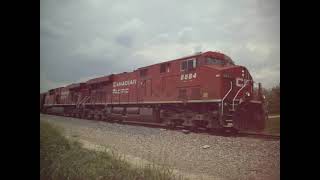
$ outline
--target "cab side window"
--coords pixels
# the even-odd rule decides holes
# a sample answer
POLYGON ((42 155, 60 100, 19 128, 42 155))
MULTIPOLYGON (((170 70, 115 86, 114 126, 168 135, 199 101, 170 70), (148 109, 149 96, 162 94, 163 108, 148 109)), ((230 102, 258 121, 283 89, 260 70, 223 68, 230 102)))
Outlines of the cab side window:
POLYGON ((182 61, 181 64, 181 71, 183 71, 187 70, 187 61, 182 61))
POLYGON ((160 73, 163 73, 171 71, 170 70, 170 63, 164 63, 160 65, 160 73))
POLYGON ((191 70, 196 68, 196 60, 195 59, 193 60, 189 60, 188 63, 188 70, 191 70))
POLYGON ((189 59, 191 60, 186 60, 181 62, 181 71, 189 71, 195 69, 197 65, 197 63, 196 59, 189 59))
POLYGON ((146 77, 148 73, 148 69, 144 69, 140 70, 140 77, 146 77))

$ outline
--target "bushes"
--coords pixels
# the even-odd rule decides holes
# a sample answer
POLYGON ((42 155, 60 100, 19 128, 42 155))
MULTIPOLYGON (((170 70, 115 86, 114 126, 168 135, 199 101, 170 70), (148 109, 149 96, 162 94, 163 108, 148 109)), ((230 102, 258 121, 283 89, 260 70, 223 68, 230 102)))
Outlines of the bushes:
POLYGON ((266 97, 266 101, 269 114, 279 114, 280 112, 280 84, 270 89, 266 89, 264 88, 263 87, 262 92, 266 97))
POLYGON ((75 179, 79 180, 83 179, 112 179, 116 180, 125 179, 134 179, 141 180, 145 179, 158 180, 176 179, 171 170, 165 167, 159 167, 154 165, 138 168, 130 165, 119 156, 106 152, 101 152, 89 150, 82 147, 80 143, 68 140, 62 135, 60 130, 56 127, 54 127, 49 123, 40 121, 40 179, 55 179, 59 180, 64 179, 75 179))

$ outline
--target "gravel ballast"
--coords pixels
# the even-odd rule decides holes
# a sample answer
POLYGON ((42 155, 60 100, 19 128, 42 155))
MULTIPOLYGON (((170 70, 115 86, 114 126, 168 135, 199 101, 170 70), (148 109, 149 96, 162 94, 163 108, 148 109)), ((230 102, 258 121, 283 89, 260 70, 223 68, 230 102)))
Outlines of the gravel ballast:
POLYGON ((263 179, 267 180, 280 179, 280 140, 272 140, 258 139, 243 137, 225 137, 206 134, 194 133, 190 133, 186 134, 180 131, 165 130, 160 128, 153 128, 104 122, 47 115, 40 114, 40 119, 46 121, 56 124, 64 128, 65 136, 72 137, 94 144, 106 146, 111 149, 119 153, 158 164, 165 164, 181 172, 185 172, 185 174, 193 179, 223 179, 263 179))

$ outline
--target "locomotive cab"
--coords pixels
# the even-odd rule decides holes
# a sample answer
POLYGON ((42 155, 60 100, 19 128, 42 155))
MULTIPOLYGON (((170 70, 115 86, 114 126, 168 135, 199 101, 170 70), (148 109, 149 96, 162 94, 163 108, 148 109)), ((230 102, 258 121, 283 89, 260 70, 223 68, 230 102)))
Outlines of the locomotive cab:
POLYGON ((220 90, 221 101, 219 107, 219 122, 221 126, 227 129, 232 129, 238 131, 259 131, 264 129, 267 115, 266 106, 264 102, 263 94, 261 92, 261 83, 257 92, 254 91, 254 80, 246 67, 235 65, 231 58, 221 53, 205 52, 199 59, 199 65, 212 69, 211 89, 220 90), (218 81, 212 79, 213 78, 219 79, 218 81))
POLYGON ((237 130, 254 131, 258 131, 263 130, 265 126, 266 114, 266 109, 262 92, 261 91, 261 86, 260 82, 258 92, 254 92, 254 86, 255 82, 253 81, 252 77, 249 72, 245 67, 241 66, 233 66, 222 71, 222 80, 226 84, 230 83, 230 86, 225 86, 223 92, 225 93, 224 100, 227 104, 225 115, 223 114, 222 118, 226 121, 230 121, 232 123, 232 127, 237 130), (232 117, 232 121, 228 118, 228 117, 232 117))

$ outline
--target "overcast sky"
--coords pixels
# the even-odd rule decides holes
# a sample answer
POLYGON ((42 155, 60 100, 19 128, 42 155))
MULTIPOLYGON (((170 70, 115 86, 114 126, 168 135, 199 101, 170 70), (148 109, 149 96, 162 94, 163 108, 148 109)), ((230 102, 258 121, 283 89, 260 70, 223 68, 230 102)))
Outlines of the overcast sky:
POLYGON ((133 70, 139 67, 188 55, 201 51, 220 51, 231 57, 237 64, 247 66, 255 81, 262 82, 263 86, 269 88, 280 83, 280 5, 279 0, 176 0, 120 0, 116 1, 100 0, 41 0, 40 37, 40 61, 41 65, 40 72, 40 92, 75 82, 85 81, 92 78, 107 74, 133 70))

